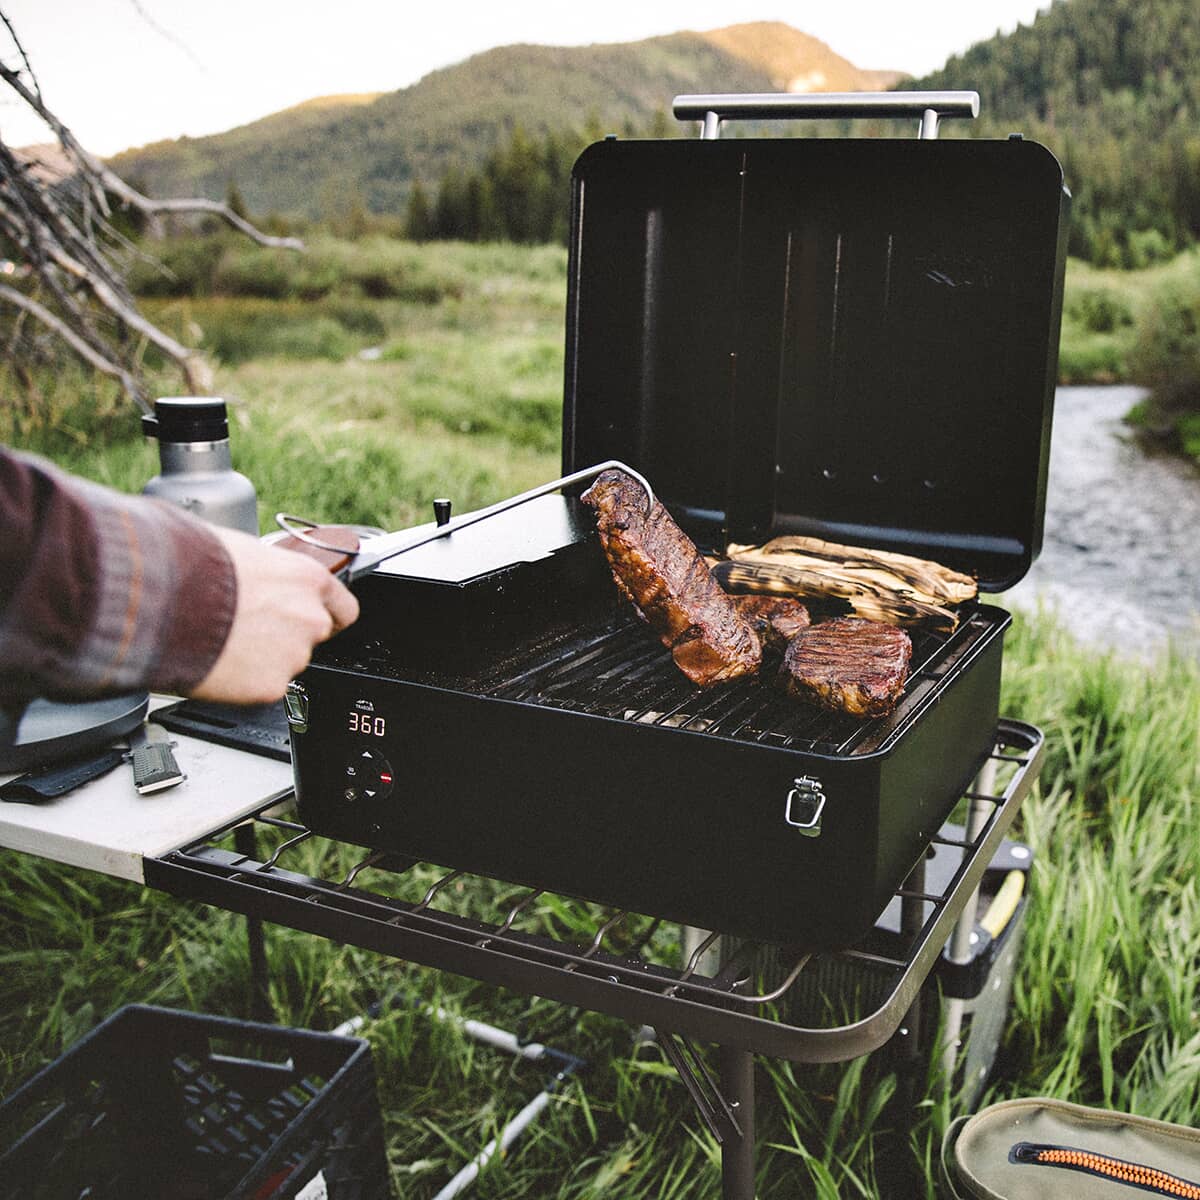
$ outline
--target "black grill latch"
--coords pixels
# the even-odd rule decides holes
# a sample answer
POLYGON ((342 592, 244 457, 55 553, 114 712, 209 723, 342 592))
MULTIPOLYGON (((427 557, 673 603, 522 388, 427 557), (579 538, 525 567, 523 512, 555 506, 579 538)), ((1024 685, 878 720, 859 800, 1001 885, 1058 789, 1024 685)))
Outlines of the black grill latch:
POLYGON ((308 717, 309 701, 307 692, 303 685, 294 680, 288 684, 284 698, 285 713, 289 727, 296 734, 306 733, 308 729, 308 717))
POLYGON ((795 779, 787 797, 785 811, 785 821, 802 835, 808 837, 818 837, 821 832, 821 821, 826 798, 821 781, 815 777, 803 776, 795 779))

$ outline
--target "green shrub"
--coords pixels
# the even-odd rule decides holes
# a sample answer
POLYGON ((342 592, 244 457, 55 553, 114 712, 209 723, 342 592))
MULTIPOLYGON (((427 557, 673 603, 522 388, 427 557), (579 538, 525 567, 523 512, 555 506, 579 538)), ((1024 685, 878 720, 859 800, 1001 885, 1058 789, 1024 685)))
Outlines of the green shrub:
POLYGON ((334 316, 310 311, 306 306, 286 304, 263 306, 235 301, 209 307, 200 320, 200 346, 223 363, 231 364, 264 357, 277 357, 341 361, 354 351, 357 341, 334 316))
POLYGON ((429 275, 422 272, 408 270, 402 264, 380 264, 368 266, 349 265, 347 280, 353 283, 364 297, 375 300, 394 299, 423 304, 436 304, 447 298, 460 298, 464 290, 462 281, 429 275))
POLYGON ((136 295, 154 297, 208 296, 213 289, 214 276, 227 244, 227 238, 217 236, 177 238, 150 244, 145 254, 135 259, 128 273, 129 286, 136 295))
POLYGON ((1126 416, 1146 439, 1173 452, 1184 454, 1200 465, 1200 260, 1193 255, 1179 260, 1151 291, 1141 313, 1131 359, 1133 377, 1153 388, 1150 397, 1126 416))
POLYGON ((343 327, 331 317, 317 316, 310 319, 286 322, 271 332, 266 341, 266 354, 301 359, 323 359, 338 362, 349 356, 355 348, 354 341, 343 327))
POLYGON ((1175 272, 1164 278, 1150 292, 1139 322, 1130 364, 1136 379, 1152 386, 1165 384, 1184 376, 1200 377, 1200 261, 1193 259, 1187 270, 1175 272))
POLYGON ((414 357, 415 351, 411 341, 398 341, 391 343, 384 348, 381 357, 382 361, 389 362, 407 361, 414 357))
POLYGON ((1101 333, 1111 333, 1119 327, 1133 325, 1133 312, 1123 297, 1110 288, 1083 288, 1069 296, 1067 314, 1090 332, 1101 333))
POLYGON ((1181 416, 1178 421, 1178 429, 1183 451, 1200 465, 1200 411, 1181 416))
POLYGON ((1157 229, 1135 230, 1128 234, 1126 254, 1126 265, 1132 269, 1140 269, 1169 260, 1175 252, 1171 242, 1157 229))
POLYGON ((386 335, 386 325, 372 304, 348 300, 344 301, 332 301, 322 306, 321 311, 333 319, 344 329, 349 332, 359 334, 374 341, 382 340, 386 335))
POLYGON ((1064 336, 1060 345, 1059 360, 1059 381, 1066 384, 1105 383, 1115 382, 1123 378, 1125 373, 1125 359, 1121 348, 1111 337, 1103 335, 1092 335, 1069 339, 1064 336))
POLYGON ((1160 448, 1185 455, 1200 466, 1200 374, 1181 373, 1177 378, 1161 384, 1144 400, 1135 404, 1124 419, 1137 430, 1143 439, 1160 448))
POLYGON ((279 251, 262 248, 231 247, 220 259, 213 280, 213 291, 230 296, 243 296, 278 300, 290 298, 295 292, 295 274, 288 257, 279 251))

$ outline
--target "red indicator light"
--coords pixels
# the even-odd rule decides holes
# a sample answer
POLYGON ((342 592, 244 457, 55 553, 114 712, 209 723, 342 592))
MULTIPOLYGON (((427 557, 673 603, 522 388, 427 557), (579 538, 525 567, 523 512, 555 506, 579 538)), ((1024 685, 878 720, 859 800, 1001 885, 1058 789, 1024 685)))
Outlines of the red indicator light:
POLYGON ((392 782, 392 774, 382 773, 380 775, 380 779, 382 783, 389 784, 392 782))

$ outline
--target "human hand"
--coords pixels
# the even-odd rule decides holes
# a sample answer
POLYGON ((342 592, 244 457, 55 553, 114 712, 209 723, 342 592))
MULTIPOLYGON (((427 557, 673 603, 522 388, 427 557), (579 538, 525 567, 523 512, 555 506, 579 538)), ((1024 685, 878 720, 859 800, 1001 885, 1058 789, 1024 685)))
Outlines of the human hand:
POLYGON ((208 675, 190 693, 198 699, 237 703, 267 703, 281 698, 289 681, 307 666, 314 646, 355 622, 360 611, 354 594, 312 558, 261 542, 248 534, 221 528, 214 529, 233 561, 237 592, 235 614, 226 642, 208 675))

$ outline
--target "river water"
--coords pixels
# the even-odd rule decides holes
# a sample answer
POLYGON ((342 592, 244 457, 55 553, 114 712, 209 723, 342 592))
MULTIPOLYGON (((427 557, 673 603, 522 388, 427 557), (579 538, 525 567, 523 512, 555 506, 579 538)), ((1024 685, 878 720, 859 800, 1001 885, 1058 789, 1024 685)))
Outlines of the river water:
POLYGON ((1147 454, 1132 439, 1121 418, 1143 393, 1136 387, 1061 387, 1056 394, 1043 551, 1026 578, 1004 600, 1015 608, 1034 609, 1041 603, 1056 612, 1064 625, 1082 641, 1096 647, 1143 659, 1152 657, 1171 640, 1200 652, 1200 472, 1172 456, 1147 454))

